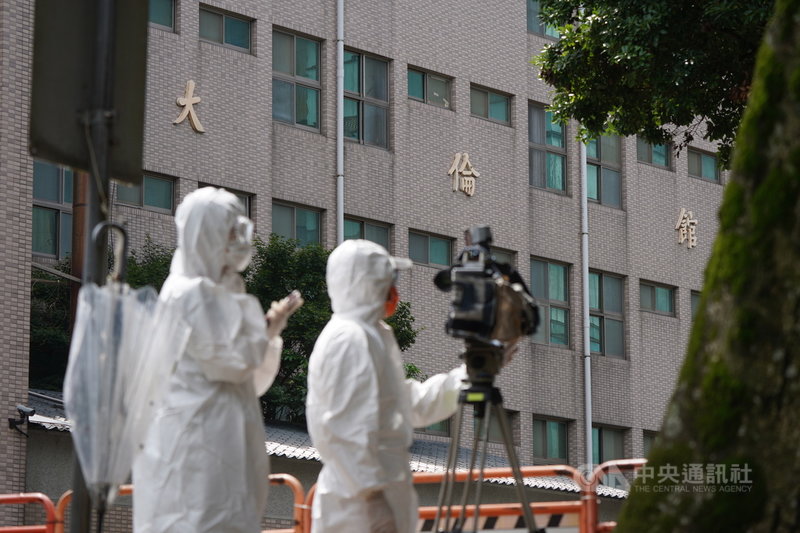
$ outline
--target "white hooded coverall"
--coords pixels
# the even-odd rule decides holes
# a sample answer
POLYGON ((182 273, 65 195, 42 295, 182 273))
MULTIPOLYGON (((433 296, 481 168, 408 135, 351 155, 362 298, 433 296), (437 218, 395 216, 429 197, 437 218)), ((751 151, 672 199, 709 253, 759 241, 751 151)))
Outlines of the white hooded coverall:
POLYGON ((387 295, 393 281, 394 261, 381 246, 365 240, 348 240, 334 250, 327 263, 327 283, 334 314, 317 340, 309 362, 307 408, 307 424, 314 444, 321 456, 323 467, 319 476, 313 507, 313 533, 359 533, 368 531, 366 495, 378 490, 383 491, 394 516, 398 533, 415 532, 417 518, 417 496, 412 484, 409 456, 414 427, 423 427, 452 416, 458 405, 458 394, 466 374, 463 365, 446 374, 435 375, 423 383, 405 379, 401 353, 391 328, 381 320, 387 295))
POLYGON ((259 398, 270 386, 279 368, 282 341, 280 337, 268 338, 262 307, 254 296, 245 293, 242 278, 230 264, 238 262, 227 249, 236 224, 248 223, 237 198, 227 191, 208 187, 190 193, 178 207, 175 218, 178 232, 178 246, 171 264, 170 274, 162 288, 160 298, 175 305, 192 330, 185 351, 180 355, 164 396, 164 403, 154 420, 143 449, 134 465, 134 529, 136 533, 255 533, 259 531, 267 495, 269 466, 265 445, 265 433, 259 398))

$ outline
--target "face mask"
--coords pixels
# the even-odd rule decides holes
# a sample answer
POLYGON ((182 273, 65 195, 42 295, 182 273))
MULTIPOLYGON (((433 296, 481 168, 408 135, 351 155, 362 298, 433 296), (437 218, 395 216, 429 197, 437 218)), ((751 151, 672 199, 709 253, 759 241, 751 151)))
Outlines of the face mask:
POLYGON ((225 262, 228 267, 237 272, 241 272, 249 265, 252 255, 252 245, 248 243, 236 242, 232 242, 227 245, 225 262))
POLYGON ((396 287, 393 285, 390 289, 388 297, 385 303, 385 313, 384 318, 388 318, 392 316, 396 311, 399 301, 399 293, 396 287))

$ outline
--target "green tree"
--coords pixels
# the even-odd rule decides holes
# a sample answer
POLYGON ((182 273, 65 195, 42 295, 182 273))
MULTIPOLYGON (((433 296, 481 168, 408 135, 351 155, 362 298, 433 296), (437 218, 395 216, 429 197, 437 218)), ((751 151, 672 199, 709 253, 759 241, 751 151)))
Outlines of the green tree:
POLYGON ((160 290, 169 273, 173 252, 171 248, 154 242, 148 233, 141 250, 132 250, 127 261, 127 282, 132 287, 137 288, 149 285, 160 290))
POLYGON ((747 101, 757 49, 773 5, 773 0, 678 0, 671 2, 660 0, 542 0, 542 16, 546 23, 558 27, 562 38, 548 46, 534 61, 541 67, 541 77, 556 89, 551 108, 559 120, 574 118, 580 122, 587 139, 608 131, 623 135, 640 134, 652 143, 662 143, 675 138, 679 150, 699 134, 719 143, 720 162, 727 165, 734 137, 747 101))
POLYGON ((780 0, 759 53, 749 105, 736 140, 731 181, 726 188, 720 215, 720 229, 707 270, 702 299, 690 339, 687 355, 661 433, 648 458, 655 472, 668 465, 719 465, 730 474, 735 466, 745 470, 749 483, 732 483, 750 489, 747 493, 724 492, 718 485, 715 492, 655 492, 657 479, 635 483, 616 532, 699 532, 714 531, 789 532, 800 531, 800 486, 795 478, 800 437, 800 326, 800 125, 800 1, 780 0))
MULTIPOLYGON (((31 303, 30 314, 29 387, 51 390, 61 390, 68 360, 70 340, 70 282, 62 278, 41 271, 37 269, 32 269, 31 303)), ((55 265, 57 269, 66 273, 70 270, 68 260, 55 265)))
MULTIPOLYGON (((253 262, 245 274, 248 291, 258 297, 263 307, 267 310, 271 302, 281 299, 294 289, 299 289, 306 303, 292 317, 283 333, 284 345, 280 371, 273 384, 262 400, 265 418, 283 420, 295 423, 304 423, 304 405, 307 388, 308 359, 318 336, 332 314, 325 278, 326 263, 330 252, 317 245, 308 245, 299 249, 295 240, 288 240, 273 234, 267 243, 256 238, 253 262)), ((408 302, 401 302, 395 315, 390 321, 402 351, 412 345, 418 332, 413 326, 414 320, 408 302)), ((422 377, 421 371, 413 365, 406 365, 407 376, 418 378, 422 377)))

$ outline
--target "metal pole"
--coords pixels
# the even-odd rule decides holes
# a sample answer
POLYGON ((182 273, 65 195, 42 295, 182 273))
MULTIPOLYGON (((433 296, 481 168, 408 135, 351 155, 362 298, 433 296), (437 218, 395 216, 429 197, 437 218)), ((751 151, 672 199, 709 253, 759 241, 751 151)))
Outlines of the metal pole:
MULTIPOLYGON (((89 150, 92 169, 86 200, 86 213, 84 229, 84 238, 85 242, 84 255, 83 283, 103 284, 107 267, 106 256, 107 238, 98 239, 95 243, 91 241, 92 230, 99 223, 106 220, 108 209, 108 154, 111 124, 113 119, 113 92, 114 24, 116 5, 116 0, 96 0, 97 30, 95 45, 95 66, 91 107, 84 119, 90 134, 89 150)), ((89 533, 91 520, 89 494, 76 456, 73 474, 73 494, 71 514, 71 533, 89 533)))
POLYGON ((341 244, 344 239, 344 0, 337 0, 337 31, 336 44, 337 48, 336 87, 336 185, 337 189, 336 210, 337 244, 341 244))
POLYGON ((591 356, 589 301, 589 261, 588 194, 587 158, 586 144, 581 141, 580 146, 581 190, 581 260, 583 295, 583 349, 584 371, 584 397, 586 458, 587 471, 591 472, 593 463, 592 414, 591 356))

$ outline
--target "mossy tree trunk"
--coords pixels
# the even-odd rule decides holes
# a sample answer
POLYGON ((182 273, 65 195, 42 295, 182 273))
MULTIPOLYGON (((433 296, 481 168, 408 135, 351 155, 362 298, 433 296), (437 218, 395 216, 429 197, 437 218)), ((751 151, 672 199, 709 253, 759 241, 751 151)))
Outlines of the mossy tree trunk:
POLYGON ((720 215, 720 231, 707 270, 701 305, 694 325, 685 362, 662 431, 650 455, 648 481, 638 480, 620 517, 619 532, 657 532, 800 531, 800 309, 800 0, 779 0, 759 53, 748 107, 737 138, 731 181, 726 188, 720 215), (709 477, 700 485, 683 482, 683 469, 699 465, 709 477), (676 466, 681 488, 662 477, 676 466), (748 492, 727 492, 725 486, 747 487, 748 492), (716 478, 715 471, 730 479, 737 470, 741 475, 738 480, 716 478))

